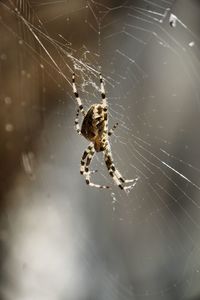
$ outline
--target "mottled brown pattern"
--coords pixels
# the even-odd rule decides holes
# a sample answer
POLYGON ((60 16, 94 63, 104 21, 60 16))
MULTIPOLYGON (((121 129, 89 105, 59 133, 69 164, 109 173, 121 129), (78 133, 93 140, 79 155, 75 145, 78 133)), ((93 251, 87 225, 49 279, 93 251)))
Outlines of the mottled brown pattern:
POLYGON ((105 149, 105 145, 104 145, 106 138, 106 129, 105 118, 107 121, 107 114, 104 113, 102 105, 96 104, 91 106, 91 107, 86 114, 83 121, 81 129, 81 132, 84 137, 90 141, 94 143, 94 147, 96 152, 99 152, 104 150, 105 149))

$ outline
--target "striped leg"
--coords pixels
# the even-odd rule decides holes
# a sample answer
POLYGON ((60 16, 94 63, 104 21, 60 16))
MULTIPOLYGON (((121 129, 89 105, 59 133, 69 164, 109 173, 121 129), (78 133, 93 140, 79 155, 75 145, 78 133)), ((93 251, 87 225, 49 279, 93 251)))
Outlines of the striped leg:
POLYGON ((116 128, 117 128, 118 124, 119 123, 114 123, 116 124, 112 127, 113 128, 108 131, 108 136, 111 136, 116 128))
POLYGON ((81 135, 81 132, 79 122, 79 114, 80 110, 78 108, 77 111, 75 121, 75 127, 78 134, 81 135))
POLYGON ((105 90, 103 82, 103 79, 101 74, 99 74, 100 78, 100 86, 102 101, 103 106, 106 112, 107 109, 107 99, 105 94, 105 90))
POLYGON ((72 78, 72 83, 73 91, 77 101, 79 108, 79 109, 83 115, 84 117, 85 115, 85 111, 84 111, 82 103, 77 90, 75 83, 75 73, 73 73, 72 78))
POLYGON ((101 185, 93 183, 90 180, 90 174, 95 172, 97 171, 89 171, 89 166, 91 162, 95 152, 93 144, 91 143, 88 147, 84 152, 81 160, 80 173, 85 177, 86 183, 87 185, 98 188, 109 188, 109 186, 101 185))
POLYGON ((101 73, 99 74, 100 82, 100 86, 102 101, 102 106, 104 113, 105 128, 104 133, 107 134, 108 130, 108 117, 107 112, 108 108, 106 95, 105 94, 105 90, 103 82, 103 79, 101 73))
POLYGON ((121 174, 116 168, 113 162, 112 156, 111 152, 109 148, 111 147, 107 146, 106 150, 104 151, 104 155, 105 161, 108 171, 110 175, 113 179, 114 181, 118 186, 120 188, 123 190, 129 189, 135 186, 136 182, 137 182, 138 178, 134 179, 124 179, 121 174), (132 183, 132 184, 127 186, 123 186, 122 184, 126 184, 127 183, 132 183))

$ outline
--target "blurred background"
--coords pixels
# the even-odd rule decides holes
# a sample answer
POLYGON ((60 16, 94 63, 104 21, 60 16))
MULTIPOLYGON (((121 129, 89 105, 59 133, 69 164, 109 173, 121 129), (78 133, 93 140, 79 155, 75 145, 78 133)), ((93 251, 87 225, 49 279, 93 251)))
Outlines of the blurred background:
POLYGON ((86 300, 173 299, 196 300, 200 298, 200 179, 200 146, 199 133, 200 117, 200 3, 196 0, 132 0, 122 1, 104 0, 46 1, 9 0, 0 2, 0 183, 1 206, 0 215, 0 251, 1 255, 0 300, 86 300), (89 142, 77 135, 74 129, 74 122, 77 106, 72 90, 71 77, 75 70, 77 78, 77 86, 85 109, 101 100, 98 73, 103 73, 109 106, 109 128, 116 122, 120 124, 110 140, 115 164, 126 178, 140 177, 135 187, 128 193, 118 189, 108 174, 101 153, 96 155, 91 165, 92 170, 99 170, 92 177, 93 182, 111 186, 110 190, 100 190, 88 187, 79 172, 80 159, 89 142))

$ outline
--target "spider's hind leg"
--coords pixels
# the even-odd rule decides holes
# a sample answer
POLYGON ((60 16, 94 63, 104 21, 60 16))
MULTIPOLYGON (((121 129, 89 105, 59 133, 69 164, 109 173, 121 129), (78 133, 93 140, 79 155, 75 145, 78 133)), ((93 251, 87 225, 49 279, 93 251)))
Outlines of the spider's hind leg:
POLYGON ((109 188, 109 186, 102 185, 96 184, 92 182, 91 182, 90 178, 90 174, 98 172, 96 170, 92 171, 89 171, 89 166, 91 162, 95 152, 93 144, 91 143, 88 147, 84 152, 81 161, 80 172, 85 178, 86 184, 90 186, 98 188, 105 189, 109 188))
POLYGON ((136 182, 138 181, 138 177, 134 179, 125 179, 121 174, 116 168, 113 161, 111 152, 108 145, 108 147, 104 152, 105 161, 108 171, 110 175, 113 179, 117 186, 123 190, 127 190, 130 189, 135 186, 136 182), (132 183, 129 185, 125 186, 123 185, 127 183, 132 183))

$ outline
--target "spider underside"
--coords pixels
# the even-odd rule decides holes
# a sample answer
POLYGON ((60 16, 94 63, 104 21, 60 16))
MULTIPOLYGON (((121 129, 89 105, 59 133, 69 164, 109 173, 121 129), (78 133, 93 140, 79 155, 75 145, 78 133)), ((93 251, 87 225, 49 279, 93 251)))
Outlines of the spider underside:
POLYGON ((72 75, 72 83, 73 91, 77 101, 79 107, 77 111, 75 122, 76 132, 84 137, 91 142, 84 152, 81 159, 80 172, 85 178, 87 184, 94 187, 101 188, 110 188, 106 185, 101 185, 91 182, 90 175, 95 171, 89 171, 89 166, 96 151, 97 152, 103 152, 106 166, 110 175, 113 179, 117 186, 123 190, 131 189, 137 182, 138 178, 132 179, 124 179, 121 174, 116 168, 113 161, 111 149, 108 137, 111 136, 114 131, 118 125, 118 123, 115 124, 112 129, 108 130, 108 117, 107 113, 108 109, 107 100, 106 98, 102 75, 100 73, 100 85, 101 95, 102 99, 100 104, 94 104, 90 107, 86 113, 85 112, 75 84, 75 74, 72 75), (83 122, 80 128, 79 121, 79 113, 81 112, 83 116, 83 122), (125 184, 129 183, 129 185, 125 184))
POLYGON ((103 111, 103 106, 98 104, 95 104, 90 107, 83 120, 81 129, 81 133, 85 138, 94 143, 94 148, 96 152, 99 152, 105 150, 106 130, 106 125, 105 121, 107 117, 106 115, 107 115, 106 111, 107 110, 103 111))

